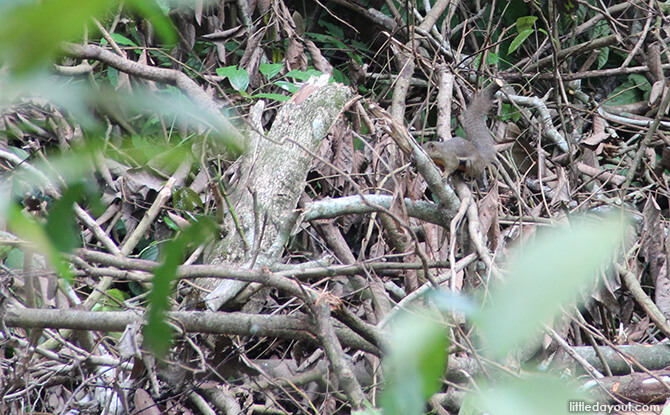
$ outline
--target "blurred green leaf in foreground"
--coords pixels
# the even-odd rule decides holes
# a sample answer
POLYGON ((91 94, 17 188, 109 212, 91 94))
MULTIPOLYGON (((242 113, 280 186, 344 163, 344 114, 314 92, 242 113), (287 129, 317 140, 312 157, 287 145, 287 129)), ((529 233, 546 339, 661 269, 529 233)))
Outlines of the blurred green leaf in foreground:
MULTIPOLYGON (((450 293, 436 293, 432 297, 443 312, 458 311, 471 318, 485 346, 482 354, 500 359, 538 334, 566 305, 576 300, 581 289, 594 287, 594 282, 601 271, 610 265, 623 241, 629 221, 621 216, 611 215, 605 218, 587 217, 570 218, 570 225, 540 231, 533 241, 515 251, 505 268, 504 279, 493 284, 483 306, 479 308, 462 295, 450 293)), ((391 333, 391 348, 385 359, 387 381, 380 402, 384 414, 402 414, 417 415, 425 413, 427 399, 440 390, 447 363, 447 329, 438 316, 417 311, 402 313, 396 320, 391 333)), ((568 380, 541 374, 520 374, 516 379, 507 374, 504 381, 482 381, 477 391, 467 395, 459 414, 473 414, 485 411, 492 414, 567 414, 570 401, 587 400, 588 396, 578 393, 568 380)), ((375 410, 367 409, 362 413, 373 414, 375 410)))
POLYGON ((571 219, 570 227, 559 227, 538 232, 537 239, 513 253, 507 265, 504 279, 491 287, 490 299, 480 313, 475 317, 474 322, 479 329, 488 353, 493 357, 503 357, 515 347, 523 344, 536 335, 543 325, 551 322, 552 318, 560 312, 562 307, 575 300, 581 288, 590 288, 602 269, 611 263, 617 248, 621 246, 628 221, 613 215, 604 219, 587 217, 571 219))

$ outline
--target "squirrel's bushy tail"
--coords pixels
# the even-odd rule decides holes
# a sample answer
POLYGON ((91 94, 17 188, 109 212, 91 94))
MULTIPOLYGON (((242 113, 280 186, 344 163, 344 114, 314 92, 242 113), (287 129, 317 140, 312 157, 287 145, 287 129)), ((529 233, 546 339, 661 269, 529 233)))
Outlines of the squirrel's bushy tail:
POLYGON ((464 127, 466 138, 472 142, 478 150, 482 158, 488 163, 495 161, 496 152, 494 146, 495 143, 490 133, 486 124, 486 117, 493 104, 493 98, 496 92, 500 89, 500 85, 495 80, 491 84, 476 94, 468 106, 463 115, 464 127))

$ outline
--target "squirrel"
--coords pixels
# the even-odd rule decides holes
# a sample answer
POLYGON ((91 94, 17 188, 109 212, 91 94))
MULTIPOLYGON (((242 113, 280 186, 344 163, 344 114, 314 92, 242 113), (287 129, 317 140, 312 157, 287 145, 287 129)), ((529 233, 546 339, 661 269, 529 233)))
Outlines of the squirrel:
POLYGON ((485 122, 486 116, 493 105, 493 97, 501 86, 495 81, 475 95, 463 114, 463 126, 467 139, 456 137, 446 141, 440 142, 433 141, 424 143, 423 148, 436 165, 442 169, 446 178, 456 171, 461 171, 471 177, 479 179, 483 175, 485 167, 495 160, 496 152, 493 139, 485 122))

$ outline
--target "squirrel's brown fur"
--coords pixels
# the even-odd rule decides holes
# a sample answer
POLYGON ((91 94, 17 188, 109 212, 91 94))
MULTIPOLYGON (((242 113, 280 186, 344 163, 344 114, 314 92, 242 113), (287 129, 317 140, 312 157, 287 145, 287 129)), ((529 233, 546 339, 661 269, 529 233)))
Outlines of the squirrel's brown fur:
POLYGON ((495 143, 489 131, 485 120, 488 113, 493 105, 493 98, 500 87, 495 81, 475 95, 463 114, 463 126, 467 139, 478 149, 479 153, 488 165, 495 160, 496 152, 494 147, 495 143))
POLYGON ((428 142, 424 144, 423 148, 436 164, 444 170, 444 175, 449 176, 458 170, 463 171, 469 176, 479 178, 483 173, 486 166, 495 160, 496 153, 493 139, 486 124, 486 117, 493 104, 493 98, 500 85, 494 82, 475 95, 463 114, 463 125, 467 139, 456 137, 443 142, 428 142))

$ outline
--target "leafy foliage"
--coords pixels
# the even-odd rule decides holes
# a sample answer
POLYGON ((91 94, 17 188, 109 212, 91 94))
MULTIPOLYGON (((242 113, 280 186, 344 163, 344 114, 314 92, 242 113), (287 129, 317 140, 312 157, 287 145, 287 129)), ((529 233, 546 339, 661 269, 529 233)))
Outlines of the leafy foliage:
POLYGON ((391 347, 385 360, 387 378, 387 382, 380 400, 385 414, 393 415, 408 414, 406 415, 422 414, 426 400, 439 390, 441 382, 441 377, 446 367, 448 340, 439 316, 421 313, 411 313, 407 312, 398 317, 394 325, 390 338, 391 347))
MULTIPOLYGON (((52 0, 38 3, 28 2, 12 6, 6 6, 0 21, 0 38, 4 40, 0 46, 0 55, 5 63, 11 62, 15 69, 20 72, 42 66, 57 53, 61 42, 75 40, 81 37, 91 17, 100 17, 110 9, 118 5, 118 2, 111 0, 84 1, 80 0, 52 0)), ((159 35, 163 37, 167 43, 174 43, 176 37, 171 24, 153 1, 136 0, 125 3, 151 21, 159 35)))
POLYGON ((534 31, 534 25, 538 18, 535 16, 527 16, 517 19, 516 26, 517 34, 509 46, 508 53, 512 53, 521 46, 524 42, 534 31))
POLYGON ((148 322, 144 330, 146 344, 159 356, 165 356, 171 344, 172 330, 166 320, 165 313, 170 307, 170 300, 173 284, 177 276, 177 267, 182 264, 184 255, 189 247, 196 246, 205 242, 213 237, 216 227, 215 223, 207 218, 203 217, 185 229, 171 241, 165 243, 161 263, 153 272, 153 282, 149 297, 150 305, 148 315, 148 322))
MULTIPOLYGON (((601 267, 612 259, 621 243, 628 223, 616 215, 600 220, 593 218, 572 218, 571 227, 554 229, 543 233, 527 246, 518 247, 509 264, 509 271, 504 280, 494 286, 484 307, 478 308, 465 298, 449 293, 435 293, 433 297, 444 312, 461 312, 470 317, 478 329, 485 347, 485 353, 494 358, 504 358, 537 336, 542 326, 559 313, 569 301, 575 301, 578 293, 591 285, 601 267)), ((447 357, 447 344, 443 326, 439 324, 437 316, 428 317, 419 313, 404 313, 391 336, 392 349, 385 360, 389 377, 381 401, 385 414, 422 414, 426 399, 434 394, 442 376, 447 357)), ((585 401, 589 398, 563 382, 550 376, 537 374, 498 385, 487 386, 470 397, 471 408, 464 413, 476 413, 480 410, 496 414, 566 413, 565 404, 571 401, 585 401)))
POLYGON ((503 358, 515 348, 527 343, 543 325, 550 322, 570 300, 574 300, 579 290, 587 290, 593 286, 601 268, 612 261, 616 249, 621 246, 627 225, 627 220, 614 216, 598 222, 591 218, 577 218, 571 221, 570 228, 541 233, 530 246, 520 247, 510 261, 505 281, 491 287, 491 298, 481 313, 475 316, 474 321, 481 333, 489 353, 494 357, 503 358))
POLYGON ((18 236, 34 244, 40 252, 44 254, 51 264, 56 270, 59 276, 69 281, 73 281, 68 265, 64 259, 56 244, 57 240, 51 240, 43 225, 28 217, 15 205, 11 205, 6 213, 6 217, 12 225, 12 231, 18 236))

